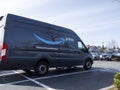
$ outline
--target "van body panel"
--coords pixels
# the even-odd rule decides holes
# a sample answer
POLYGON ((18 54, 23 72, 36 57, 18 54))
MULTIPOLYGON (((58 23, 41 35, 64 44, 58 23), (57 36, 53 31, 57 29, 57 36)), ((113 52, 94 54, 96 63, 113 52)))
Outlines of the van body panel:
MULTIPOLYGON (((4 21, 5 25, 4 26, 4 34, 0 39, 1 39, 0 46, 1 44, 0 49, 2 46, 2 44, 3 42, 7 44, 6 59, 7 60, 2 61, 1 59, 0 68, 1 70, 6 69, 20 69, 29 68, 34 69, 34 66, 41 60, 48 60, 49 64, 49 67, 56 67, 67 66, 67 67, 79 65, 83 65, 86 59, 87 60, 89 58, 93 59, 92 58, 91 54, 88 51, 86 47, 82 41, 77 35, 77 34, 72 31, 72 30, 54 25, 38 21, 22 17, 10 14, 8 14, 5 18, 7 19, 5 20, 4 21), (86 51, 82 50, 79 48, 78 47, 78 41, 82 43, 86 51)), ((3 27, 0 27, 0 34, 2 34, 2 31, 1 33, 3 27)), ((2 25, 0 22, 0 26, 2 25)))

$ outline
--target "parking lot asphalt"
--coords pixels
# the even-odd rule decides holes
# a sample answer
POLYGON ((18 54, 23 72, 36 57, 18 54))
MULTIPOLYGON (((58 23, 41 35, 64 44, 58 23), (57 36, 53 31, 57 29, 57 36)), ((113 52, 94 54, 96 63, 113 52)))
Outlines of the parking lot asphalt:
POLYGON ((115 73, 120 71, 120 66, 119 68, 120 62, 116 62, 110 61, 112 62, 102 61, 95 61, 95 62, 92 69, 87 71, 83 70, 82 67, 78 67, 77 69, 64 70, 56 71, 55 69, 51 69, 47 75, 45 76, 41 76, 41 77, 34 74, 34 72, 27 74, 20 70, 14 71, 15 70, 9 71, 1 71, 0 74, 0 90, 34 90, 32 89, 37 90, 98 90, 111 85, 113 84, 113 78, 115 73))

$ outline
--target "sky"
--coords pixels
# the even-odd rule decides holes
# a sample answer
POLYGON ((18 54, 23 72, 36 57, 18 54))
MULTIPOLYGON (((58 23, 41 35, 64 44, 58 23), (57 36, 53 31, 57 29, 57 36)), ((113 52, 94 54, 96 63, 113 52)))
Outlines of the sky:
POLYGON ((76 32, 86 45, 97 45, 102 46, 103 43, 105 46, 110 42, 114 40, 120 48, 120 45, 120 4, 120 0, 1 0, 0 5, 0 16, 5 15, 8 13, 9 13, 21 16, 26 17, 37 20, 53 24, 71 29, 76 32))

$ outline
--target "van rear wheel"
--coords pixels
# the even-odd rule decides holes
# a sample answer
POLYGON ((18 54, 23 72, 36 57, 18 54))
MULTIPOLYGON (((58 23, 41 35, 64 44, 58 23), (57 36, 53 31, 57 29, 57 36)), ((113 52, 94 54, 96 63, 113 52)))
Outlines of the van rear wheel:
POLYGON ((39 63, 38 63, 35 68, 35 73, 38 75, 42 76, 46 74, 47 74, 48 70, 48 68, 49 68, 47 63, 43 61, 39 63))
POLYGON ((83 68, 86 70, 88 70, 92 68, 92 62, 89 60, 87 60, 84 65, 83 68))

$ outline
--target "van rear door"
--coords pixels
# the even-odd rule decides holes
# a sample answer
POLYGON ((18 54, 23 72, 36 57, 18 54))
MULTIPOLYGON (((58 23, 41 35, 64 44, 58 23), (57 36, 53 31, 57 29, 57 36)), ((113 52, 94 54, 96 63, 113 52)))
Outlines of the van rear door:
POLYGON ((2 19, 3 19, 3 15, 1 18, 0 16, 0 62, 2 60, 3 52, 2 47, 3 49, 3 45, 4 33, 4 23, 2 19))

